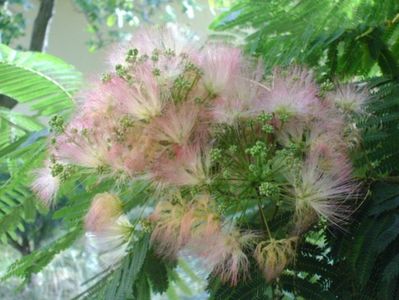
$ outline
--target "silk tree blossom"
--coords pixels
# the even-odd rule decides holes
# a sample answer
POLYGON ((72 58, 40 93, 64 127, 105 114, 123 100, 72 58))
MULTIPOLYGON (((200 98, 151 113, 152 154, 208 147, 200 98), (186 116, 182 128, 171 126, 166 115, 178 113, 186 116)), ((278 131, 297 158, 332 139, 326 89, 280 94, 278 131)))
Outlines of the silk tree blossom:
POLYGON ((192 252, 197 254, 201 258, 202 258, 207 266, 211 267, 213 274, 219 276, 223 282, 229 283, 234 286, 241 280, 245 280, 247 278, 249 269, 249 261, 246 252, 253 247, 258 237, 258 235, 252 232, 242 232, 230 224, 224 224, 224 225, 221 231, 212 235, 195 239, 191 243, 189 247, 192 252))
MULTIPOLYGON (((61 182, 90 175, 90 181, 100 184, 106 180, 115 184, 121 193, 130 192, 134 181, 145 181, 147 185, 144 195, 149 195, 145 209, 153 212, 148 219, 142 220, 151 232, 151 244, 157 254, 166 259, 176 259, 181 252, 186 250, 202 259, 205 265, 225 282, 235 285, 246 278, 251 267, 249 256, 254 255, 256 262, 268 281, 275 280, 295 258, 296 245, 305 233, 313 229, 312 225, 324 219, 337 226, 343 226, 350 214, 349 201, 356 193, 349 156, 354 148, 353 139, 359 139, 353 117, 360 112, 365 98, 363 92, 348 86, 324 97, 309 71, 295 66, 286 70, 276 69, 269 78, 264 79, 263 65, 245 57, 239 49, 220 43, 210 44, 200 47, 183 38, 175 37, 171 31, 146 29, 135 33, 133 40, 124 46, 110 58, 115 68, 78 95, 79 107, 66 125, 61 117, 53 120, 49 159, 44 168, 38 170, 32 188, 45 203, 51 203, 61 182), (282 217, 283 213, 293 217, 287 222, 278 224, 278 229, 268 225, 282 217), (261 238, 267 230, 267 240, 261 238), (262 236, 254 233, 262 231, 262 236)), ((135 231, 122 209, 122 203, 116 194, 104 193, 96 196, 85 218, 85 225, 89 238, 100 252, 107 252, 109 262, 118 260, 129 250, 127 245, 135 240, 135 231)), ((132 200, 126 207, 138 204, 132 200)))
POLYGON ((216 204, 209 194, 202 194, 195 197, 190 204, 189 210, 185 214, 182 219, 180 229, 180 234, 186 245, 190 241, 194 239, 207 239, 207 237, 212 236, 220 232, 221 228, 220 217, 217 212, 216 204))
POLYGON ((155 76, 152 72, 152 70, 145 66, 142 65, 135 68, 135 77, 129 82, 122 82, 119 87, 120 92, 123 92, 123 106, 126 107, 126 112, 128 113, 138 120, 148 120, 159 115, 164 107, 165 103, 164 99, 160 91, 160 87, 155 76))
POLYGON ((121 200, 115 195, 108 193, 102 193, 96 195, 92 201, 90 208, 85 218, 86 235, 90 245, 94 247, 98 252, 103 261, 108 265, 118 262, 125 254, 129 241, 132 237, 133 231, 133 227, 127 217, 123 212, 121 200))
POLYGON ((210 163, 210 154, 208 148, 202 148, 198 145, 194 145, 192 146, 186 146, 176 149, 176 153, 174 158, 168 158, 167 155, 159 160, 155 166, 152 172, 153 179, 157 182, 162 184, 180 186, 192 186, 210 183, 209 171, 210 163))
POLYGON ((252 80, 253 79, 242 77, 236 77, 232 82, 232 87, 216 98, 210 111, 213 118, 216 123, 223 123, 231 125, 241 120, 247 120, 258 115, 263 112, 263 107, 258 107, 259 99, 263 98, 267 93, 267 87, 252 80))
POLYGON ((99 131, 89 128, 91 129, 83 129, 81 132, 72 130, 70 134, 66 134, 56 137, 56 144, 52 150, 52 155, 59 161, 68 164, 72 164, 90 168, 97 168, 106 165, 106 157, 109 145, 106 139, 104 141, 104 135, 99 131))
POLYGON ((137 49, 139 53, 142 53, 148 56, 151 56, 155 50, 162 52, 170 52, 177 56, 193 52, 195 49, 192 42, 180 31, 176 30, 161 28, 145 28, 135 32, 132 39, 126 43, 113 48, 109 60, 111 66, 115 66, 117 64, 124 64, 126 57, 126 53, 131 49, 137 49))
POLYGON ((200 117, 200 110, 198 106, 191 102, 187 102, 179 106, 173 105, 168 107, 163 115, 155 119, 149 128, 148 134, 155 140, 160 143, 165 144, 186 145, 193 136, 200 117))
POLYGON ((195 62, 200 67, 203 72, 202 80, 209 94, 214 95, 218 95, 227 90, 232 82, 234 82, 235 78, 241 75, 240 70, 242 66, 242 57, 240 49, 219 45, 210 44, 205 46, 200 55, 195 62))
POLYGON ((121 172, 131 178, 145 176, 146 167, 149 162, 149 158, 150 154, 146 152, 147 148, 146 141, 142 139, 143 144, 139 145, 134 144, 133 146, 127 148, 120 144, 116 144, 112 145, 107 153, 107 160, 111 169, 114 173, 121 172))
POLYGON ((120 199, 116 196, 112 194, 108 193, 102 193, 96 195, 92 201, 90 208, 85 218, 85 226, 88 231, 93 232, 100 232, 114 222, 119 216, 123 214, 122 203, 120 199))
POLYGON ((309 153, 308 160, 311 161, 317 162, 318 167, 323 171, 334 176, 342 174, 350 179, 352 169, 351 169, 347 151, 342 143, 333 139, 337 137, 326 134, 321 136, 317 139, 312 142, 309 149, 309 153))
POLYGON ((124 97, 123 90, 119 90, 122 83, 122 78, 113 78, 108 81, 104 82, 93 82, 88 84, 88 88, 80 92, 77 96, 77 101, 79 105, 79 109, 84 112, 84 114, 88 122, 92 119, 97 120, 98 118, 102 119, 106 115, 113 115, 116 113, 123 113, 125 109, 124 110, 123 103, 124 97))
POLYGON ((280 275, 287 266, 290 263, 294 260, 296 252, 297 237, 289 237, 291 238, 277 240, 272 238, 267 241, 260 242, 255 249, 254 256, 260 267, 260 268, 268 282, 273 280, 280 275))
POLYGON ((339 226, 345 223, 348 219, 350 212, 347 201, 353 197, 356 189, 350 177, 350 167, 343 165, 335 165, 336 170, 328 172, 323 171, 318 160, 307 160, 304 163, 298 175, 292 174, 288 177, 288 181, 292 184, 293 188, 290 192, 291 197, 295 204, 295 212, 297 220, 300 224, 307 216, 311 217, 313 213, 326 219, 333 224, 339 226))
POLYGON ((101 260, 105 266, 111 266, 118 262, 126 255, 129 242, 133 237, 134 233, 134 229, 132 225, 126 216, 127 215, 121 215, 108 224, 99 231, 94 232, 90 231, 86 232, 86 236, 88 240, 89 245, 94 248, 97 252, 101 260))
POLYGON ((263 106, 264 110, 271 113, 276 112, 285 113, 296 116, 297 115, 311 115, 318 105, 317 92, 318 91, 312 75, 308 70, 297 67, 294 67, 287 71, 283 71, 279 69, 274 70, 272 78, 272 82, 269 93, 265 98, 261 100, 260 106, 263 106))
POLYGON ((150 218, 155 227, 151 236, 153 243, 157 245, 157 252, 161 255, 167 257, 172 257, 177 255, 177 253, 190 243, 194 239, 199 239, 211 236, 220 231, 220 225, 219 216, 216 214, 214 204, 208 195, 203 194, 196 197, 189 203, 184 202, 180 197, 177 201, 166 200, 159 202, 150 218))
POLYGON ((358 87, 353 84, 343 85, 339 86, 335 91, 330 93, 327 97, 333 101, 337 106, 339 108, 346 112, 350 112, 361 113, 368 98, 368 94, 365 88, 358 87))
POLYGON ((159 28, 145 28, 134 33, 132 40, 121 46, 114 48, 110 56, 109 62, 113 66, 118 65, 122 66, 131 61, 136 61, 137 57, 146 58, 144 65, 147 70, 152 71, 156 71, 159 84, 169 89, 171 88, 175 79, 184 71, 186 66, 190 59, 199 55, 198 49, 193 44, 188 37, 178 30, 159 28))
POLYGON ((60 180, 58 176, 53 176, 49 161, 47 161, 46 166, 33 172, 36 179, 32 182, 31 187, 43 204, 47 206, 51 206, 55 198, 60 185, 60 180))
POLYGON ((155 223, 155 227, 152 233, 151 238, 152 243, 156 245, 156 251, 161 255, 165 257, 175 257, 185 244, 186 240, 180 235, 181 231, 180 228, 184 215, 188 212, 188 208, 187 204, 181 201, 175 203, 165 200, 158 203, 153 214, 150 217, 151 222, 155 223))

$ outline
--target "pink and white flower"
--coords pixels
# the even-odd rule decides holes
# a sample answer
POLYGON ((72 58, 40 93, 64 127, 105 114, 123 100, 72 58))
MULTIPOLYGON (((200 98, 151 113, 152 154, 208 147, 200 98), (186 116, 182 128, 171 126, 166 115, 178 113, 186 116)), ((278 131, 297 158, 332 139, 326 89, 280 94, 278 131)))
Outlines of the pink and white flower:
POLYGON ((51 206, 52 203, 55 198, 60 185, 60 180, 57 176, 53 176, 49 161, 47 161, 44 167, 35 171, 34 173, 35 179, 32 183, 31 186, 32 189, 43 203, 47 206, 51 206))

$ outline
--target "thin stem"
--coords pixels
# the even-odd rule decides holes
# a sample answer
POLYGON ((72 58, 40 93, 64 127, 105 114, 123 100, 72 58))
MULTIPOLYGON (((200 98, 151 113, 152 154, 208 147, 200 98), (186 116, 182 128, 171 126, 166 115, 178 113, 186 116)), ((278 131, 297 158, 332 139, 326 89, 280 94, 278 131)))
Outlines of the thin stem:
POLYGON ((272 239, 272 237, 271 232, 269 227, 265 216, 260 202, 258 198, 258 205, 259 211, 261 218, 263 224, 267 232, 269 238, 272 239))

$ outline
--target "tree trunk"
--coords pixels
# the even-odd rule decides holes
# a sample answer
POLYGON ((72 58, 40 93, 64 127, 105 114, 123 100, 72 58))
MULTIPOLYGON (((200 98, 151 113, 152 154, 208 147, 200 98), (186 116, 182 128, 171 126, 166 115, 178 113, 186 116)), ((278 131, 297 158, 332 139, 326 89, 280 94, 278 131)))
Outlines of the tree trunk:
POLYGON ((50 22, 53 15, 54 7, 54 0, 42 0, 37 16, 35 20, 31 39, 30 44, 30 51, 36 51, 41 52, 45 49, 46 45, 47 37, 46 37, 48 32, 50 22))

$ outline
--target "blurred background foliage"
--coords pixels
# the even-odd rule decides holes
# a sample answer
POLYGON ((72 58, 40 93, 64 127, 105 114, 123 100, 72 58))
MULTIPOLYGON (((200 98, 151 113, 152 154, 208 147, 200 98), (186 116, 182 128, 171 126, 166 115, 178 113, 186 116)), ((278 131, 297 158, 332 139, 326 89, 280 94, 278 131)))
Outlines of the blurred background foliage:
MULTIPOLYGON (((215 37, 242 46, 249 55, 262 58, 268 72, 272 67, 300 64, 313 69, 319 82, 327 89, 339 82, 353 82, 368 86, 371 95, 366 112, 354 126, 360 127, 363 141, 360 149, 354 155, 355 173, 362 185, 362 196, 355 205, 351 224, 343 230, 328 228, 323 223, 316 226, 301 246, 296 261, 287 272, 272 284, 266 284, 258 269, 251 270, 251 280, 241 283, 235 288, 223 285, 215 278, 208 278, 208 295, 200 291, 204 286, 203 275, 192 271, 197 268, 182 261, 175 265, 168 265, 152 257, 144 239, 136 253, 138 257, 128 257, 125 265, 95 275, 100 268, 98 260, 83 246, 80 216, 84 215, 92 196, 107 187, 97 187, 86 178, 76 178, 75 185, 65 188, 59 203, 50 213, 36 202, 28 187, 33 175, 32 171, 42 164, 49 128, 46 123, 55 114, 67 117, 73 106, 73 95, 82 83, 80 72, 61 60, 48 54, 16 51, 3 45, 0 49, 0 93, 13 99, 0 101, 0 241, 9 261, 2 264, 2 269, 18 256, 23 257, 2 272, 6 280, 0 283, 0 297, 7 299, 68 299, 80 292, 82 298, 126 299, 126 290, 120 287, 128 285, 140 299, 148 299, 152 293, 163 293, 157 298, 184 299, 366 299, 399 299, 399 50, 399 2, 395 0, 230 0, 191 1, 145 0, 139 1, 117 0, 70 0, 85 17, 90 35, 87 45, 92 52, 115 41, 127 39, 135 27, 145 24, 157 24, 176 21, 176 8, 189 18, 194 18, 200 9, 211 9, 217 16, 210 25, 215 37), (131 265, 132 258, 137 263, 130 270, 137 280, 120 275, 131 265), (14 279, 15 274, 28 284, 18 292, 14 288, 22 282, 14 279), (15 104, 27 106, 26 113, 15 110, 15 104), (80 284, 92 276, 85 286, 80 284), (158 268, 150 268, 155 262, 158 268)), ((24 12, 33 4, 26 0, 0 1, 0 37, 3 44, 8 45, 26 33, 26 19, 24 12)), ((50 17, 57 18, 53 0, 42 0, 29 46, 18 45, 20 49, 39 51, 45 49, 45 33, 51 28, 50 17)), ((146 196, 141 185, 137 184, 126 191, 126 206, 137 207, 146 196)))

